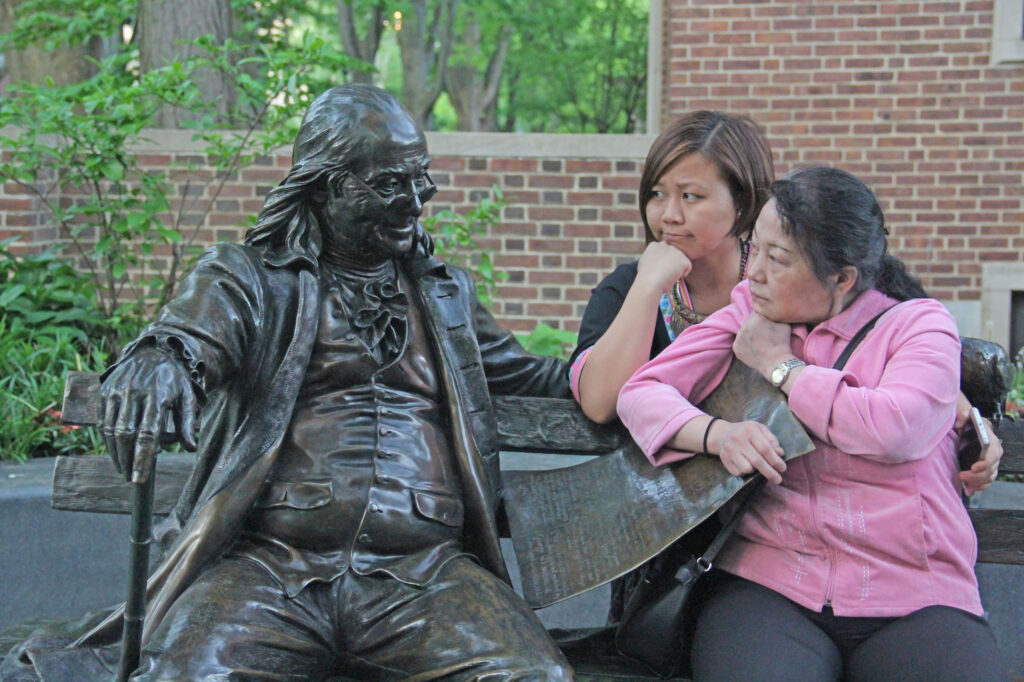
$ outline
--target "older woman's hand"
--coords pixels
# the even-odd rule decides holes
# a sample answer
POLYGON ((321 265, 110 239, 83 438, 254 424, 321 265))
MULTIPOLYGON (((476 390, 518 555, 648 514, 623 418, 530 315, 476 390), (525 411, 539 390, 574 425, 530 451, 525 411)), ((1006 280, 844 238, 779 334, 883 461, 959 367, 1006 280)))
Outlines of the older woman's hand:
MULTIPOLYGON (((988 434, 990 443, 984 456, 974 463, 969 470, 961 471, 958 476, 964 487, 964 492, 968 495, 985 490, 996 480, 1003 451, 1000 439, 996 436, 991 422, 984 417, 982 421, 988 434)), ((954 424, 956 431, 961 434, 970 417, 971 406, 965 395, 961 392, 958 397, 956 418, 954 424)))
POLYGON ((758 371, 767 378, 773 369, 779 362, 792 356, 791 343, 791 325, 775 322, 753 311, 743 323, 733 342, 733 351, 736 357, 746 365, 758 371))
POLYGON ((736 476, 742 476, 759 470, 771 483, 778 484, 782 482, 781 473, 786 470, 786 464, 783 458, 784 452, 774 434, 764 425, 754 421, 728 422, 719 420, 714 423, 710 435, 711 451, 717 453, 729 473, 736 476))

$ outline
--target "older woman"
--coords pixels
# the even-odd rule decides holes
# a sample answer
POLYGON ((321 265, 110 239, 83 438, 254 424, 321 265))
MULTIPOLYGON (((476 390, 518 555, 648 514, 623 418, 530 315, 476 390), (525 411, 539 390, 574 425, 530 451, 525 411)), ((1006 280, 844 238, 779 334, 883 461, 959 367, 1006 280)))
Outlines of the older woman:
POLYGON ((704 448, 736 476, 760 471, 771 484, 761 491, 716 563, 716 585, 699 618, 692 651, 695 680, 770 679, 832 680, 923 679, 1003 679, 1006 675, 994 637, 985 621, 975 577, 976 538, 960 496, 954 425, 958 395, 960 350, 956 325, 942 304, 928 298, 899 262, 887 254, 883 213, 871 191, 849 173, 834 169, 803 169, 774 184, 754 229, 747 281, 735 287, 730 304, 691 329, 626 383, 618 399, 618 413, 644 451, 656 465, 685 458, 704 448), (734 356, 779 386, 814 439, 816 450, 787 464, 773 434, 759 423, 716 420, 694 407, 719 383, 734 356), (842 371, 831 367, 862 324, 882 314, 842 371))

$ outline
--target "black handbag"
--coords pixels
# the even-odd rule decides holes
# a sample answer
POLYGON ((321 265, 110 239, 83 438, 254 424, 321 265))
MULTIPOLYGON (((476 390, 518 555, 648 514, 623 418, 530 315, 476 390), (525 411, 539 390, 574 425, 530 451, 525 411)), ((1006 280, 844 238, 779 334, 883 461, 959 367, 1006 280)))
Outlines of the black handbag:
MULTIPOLYGON (((700 556, 692 555, 681 563, 669 555, 656 557, 641 568, 641 577, 627 595, 621 618, 615 632, 615 644, 620 654, 641 663, 661 677, 672 677, 689 673, 690 652, 696 619, 704 594, 707 580, 699 580, 711 567, 715 558, 738 524, 753 497, 766 482, 762 475, 755 474, 756 481, 748 484, 735 511, 700 556)), ((874 317, 855 334, 834 365, 833 369, 842 369, 855 348, 886 310, 874 317)))
POLYGON ((753 496, 766 481, 759 473, 755 482, 749 484, 738 507, 700 556, 691 556, 681 564, 666 557, 658 557, 644 565, 640 579, 628 595, 615 635, 616 647, 622 655, 639 662, 661 677, 671 677, 688 673, 689 656, 696 616, 703 594, 704 581, 699 580, 711 567, 716 556, 734 530, 753 496), (673 565, 679 566, 673 573, 669 567, 673 565))

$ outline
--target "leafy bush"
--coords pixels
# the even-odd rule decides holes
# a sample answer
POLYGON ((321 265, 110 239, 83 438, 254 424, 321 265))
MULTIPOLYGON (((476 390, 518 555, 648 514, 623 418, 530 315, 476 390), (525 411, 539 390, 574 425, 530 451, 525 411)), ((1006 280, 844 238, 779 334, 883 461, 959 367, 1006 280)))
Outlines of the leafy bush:
MULTIPOLYGON (((219 46, 207 35, 192 41, 202 54, 141 73, 137 45, 119 45, 115 53, 95 63, 96 74, 83 81, 64 86, 12 84, 0 104, 0 126, 16 132, 0 137, 0 179, 16 184, 36 199, 96 283, 94 295, 103 314, 137 326, 174 295, 175 287, 198 249, 196 240, 227 179, 259 158, 293 139, 301 113, 310 100, 312 71, 327 69, 339 72, 350 60, 318 38, 308 38, 293 46, 269 34, 260 43, 229 40, 219 46), (159 112, 168 105, 190 110, 196 118, 190 122, 213 170, 212 189, 201 199, 187 184, 183 192, 171 180, 177 172, 199 170, 185 163, 157 171, 143 167, 132 149, 144 142, 159 112), (204 102, 197 85, 211 68, 225 73, 235 85, 237 107, 226 114, 215 114, 217 102, 204 102)), ((0 49, 38 44, 75 43, 113 29, 111 16, 124 16, 130 2, 121 0, 116 9, 99 0, 78 4, 39 0, 23 0, 11 33, 0 36, 0 49)), ((103 338, 103 350, 117 354, 117 337, 103 338)))
POLYGON ((495 271, 490 251, 479 248, 475 238, 485 233, 488 228, 498 224, 504 204, 502 191, 499 186, 493 185, 491 190, 493 197, 485 197, 465 214, 456 213, 446 209, 423 219, 423 226, 433 236, 436 256, 447 262, 467 269, 472 275, 478 287, 478 298, 486 305, 490 305, 496 283, 507 278, 507 273, 495 271))
POLYGON ((93 297, 94 283, 90 277, 78 272, 54 250, 17 257, 8 248, 14 240, 0 241, 0 425, 0 459, 18 460, 71 452, 96 452, 100 450, 100 439, 94 429, 79 430, 61 425, 59 412, 65 374, 72 369, 98 371, 104 366, 106 357, 96 343, 97 339, 122 333, 98 309, 93 297))
POLYGON ((527 334, 517 334, 517 337, 526 350, 536 354, 556 356, 567 360, 577 342, 577 334, 566 330, 556 329, 540 321, 533 331, 527 334))
POLYGON ((97 370, 102 363, 93 358, 82 357, 72 336, 60 330, 53 336, 43 336, 34 341, 4 334, 7 330, 0 324, 0 422, 4 425, 0 432, 0 459, 23 461, 30 458, 67 454, 101 453, 103 446, 98 431, 63 425, 60 421, 60 405, 66 373, 69 367, 97 370))

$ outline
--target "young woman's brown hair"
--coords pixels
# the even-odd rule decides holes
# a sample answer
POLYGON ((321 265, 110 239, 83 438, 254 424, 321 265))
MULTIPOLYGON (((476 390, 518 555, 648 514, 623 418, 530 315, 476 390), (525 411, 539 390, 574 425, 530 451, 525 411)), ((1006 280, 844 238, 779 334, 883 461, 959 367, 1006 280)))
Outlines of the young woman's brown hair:
POLYGON ((743 239, 749 235, 765 199, 764 192, 774 180, 774 170, 770 148, 761 128, 749 117, 717 111, 695 111, 676 119, 656 138, 649 151, 639 187, 639 208, 644 223, 647 243, 655 240, 647 221, 646 208, 655 186, 664 174, 683 157, 693 153, 699 153, 717 166, 730 189, 738 216, 730 234, 743 239))

